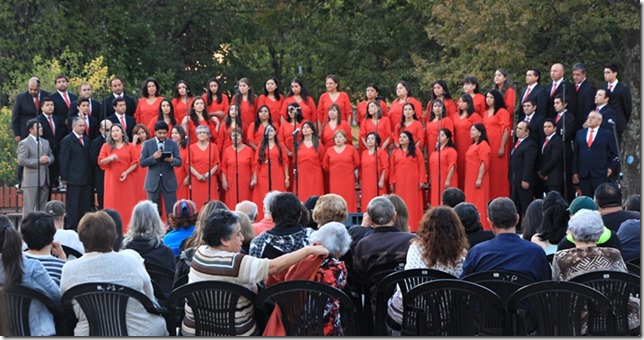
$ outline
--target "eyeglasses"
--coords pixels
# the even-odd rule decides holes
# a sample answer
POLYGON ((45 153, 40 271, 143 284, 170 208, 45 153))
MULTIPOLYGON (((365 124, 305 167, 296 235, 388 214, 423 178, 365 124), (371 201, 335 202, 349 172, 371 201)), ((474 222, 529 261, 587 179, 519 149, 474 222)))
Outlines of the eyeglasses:
POLYGON ((208 134, 208 132, 206 131, 198 131, 197 134, 208 134))

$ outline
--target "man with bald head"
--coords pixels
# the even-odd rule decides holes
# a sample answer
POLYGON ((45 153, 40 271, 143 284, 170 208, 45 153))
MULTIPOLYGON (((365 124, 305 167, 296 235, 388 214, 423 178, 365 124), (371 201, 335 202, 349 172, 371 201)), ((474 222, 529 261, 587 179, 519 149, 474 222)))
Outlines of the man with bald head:
POLYGON ((588 116, 585 126, 587 127, 578 131, 574 143, 574 154, 572 166, 573 179, 573 184, 578 184, 582 194, 589 197, 593 197, 594 192, 597 187, 603 183, 607 182, 612 173, 619 171, 619 155, 614 135, 611 130, 601 127, 603 119, 602 114, 597 111, 591 111, 588 116))
POLYGON ((17 94, 12 111, 12 116, 11 120, 12 124, 12 128, 15 140, 18 142, 29 134, 26 123, 32 118, 35 118, 41 111, 41 103, 42 98, 49 96, 49 93, 41 90, 40 81, 36 76, 29 79, 28 84, 27 91, 17 94))
POLYGON ((575 87, 572 82, 568 82, 564 78, 565 71, 563 63, 556 63, 551 66, 550 72, 551 82, 547 85, 546 90, 548 97, 548 101, 547 118, 555 118, 557 114, 554 105, 554 100, 557 95, 565 96, 564 101, 567 105, 567 109, 571 112, 576 112, 576 104, 575 87))
POLYGON ((102 145, 106 142, 106 138, 113 123, 109 120, 105 119, 99 123, 99 136, 92 140, 90 150, 90 163, 92 168, 93 178, 93 188, 92 193, 96 191, 97 201, 95 204, 98 210, 103 209, 104 183, 104 171, 98 165, 98 158, 102 145))

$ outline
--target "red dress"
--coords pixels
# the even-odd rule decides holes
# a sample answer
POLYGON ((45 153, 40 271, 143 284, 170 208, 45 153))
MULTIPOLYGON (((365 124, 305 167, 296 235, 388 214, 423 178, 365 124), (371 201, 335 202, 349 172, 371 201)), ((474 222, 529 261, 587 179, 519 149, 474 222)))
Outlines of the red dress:
POLYGON ((423 198, 424 190, 419 188, 419 184, 427 182, 427 178, 426 173, 423 154, 416 148, 416 157, 410 157, 400 148, 396 148, 393 152, 390 158, 390 184, 394 184, 394 189, 393 193, 401 197, 406 204, 409 212, 409 222, 410 232, 417 232, 419 223, 424 213, 423 198))
POLYGON ((262 94, 258 100, 257 106, 258 108, 265 105, 269 108, 270 115, 273 126, 277 128, 281 125, 280 118, 280 114, 282 106, 285 98, 281 95, 279 100, 274 100, 267 96, 262 94))
POLYGON ((335 129, 331 128, 331 127, 328 123, 323 126, 320 136, 320 139, 324 145, 327 150, 335 145, 333 137, 335 132, 339 129, 343 129, 347 135, 347 144, 350 145, 352 144, 352 139, 351 128, 346 121, 341 121, 340 125, 337 125, 335 129))
MULTIPOLYGON (((456 147, 458 156, 457 169, 465 170, 465 155, 469 147, 472 143, 472 139, 470 135, 470 129, 473 124, 482 122, 482 118, 478 114, 474 113, 467 118, 459 118, 454 121, 454 129, 453 140, 457 147, 456 147)), ((458 181, 460 190, 464 190, 465 171, 459 171, 459 176, 458 181)))
POLYGON ((389 144, 391 144, 394 137, 392 134, 392 128, 390 120, 386 116, 379 119, 377 126, 377 132, 376 129, 376 125, 372 119, 364 119, 360 125, 359 140, 359 151, 361 152, 366 149, 362 141, 364 138, 366 141, 366 137, 370 132, 376 131, 381 141, 380 147, 384 144, 385 140, 389 138, 389 144))
MULTIPOLYGON (((254 94, 254 100, 252 105, 249 100, 242 100, 239 109, 240 115, 242 122, 242 130, 245 131, 249 127, 252 122, 254 122, 257 115, 257 111, 258 105, 257 107, 258 98, 254 94)), ((230 101, 234 104, 236 100, 234 98, 230 101)))
MULTIPOLYGON (((174 110, 174 114, 176 121, 181 122, 183 121, 183 119, 187 114, 187 113, 192 106, 193 100, 194 102, 195 97, 194 96, 188 98, 188 103, 184 102, 181 98, 173 98, 171 101, 174 110)), ((171 131, 171 129, 168 130, 171 131)))
POLYGON ((260 146, 255 152, 254 171, 257 175, 257 183, 253 190, 253 201, 258 205, 258 216, 264 216, 263 207, 263 200, 266 193, 273 190, 286 191, 285 182, 285 171, 288 164, 288 158, 284 149, 282 147, 282 162, 279 161, 279 151, 277 146, 275 143, 269 150, 265 156, 264 161, 260 164, 259 156, 260 146), (269 191, 268 158, 270 156, 271 164, 271 187, 269 191))
MULTIPOLYGON (((196 143, 198 139, 196 134, 196 130, 197 126, 194 123, 192 119, 188 115, 188 132, 187 130, 190 145, 196 143)), ((217 135, 216 126, 214 122, 210 120, 204 120, 199 120, 199 125, 207 126, 211 134, 211 141, 216 143, 217 135)))
POLYGON ((229 108, 229 101, 228 97, 224 94, 221 95, 222 99, 220 103, 213 99, 211 104, 210 105, 206 104, 209 102, 207 100, 208 96, 206 92, 202 97, 207 106, 206 110, 209 114, 212 113, 220 111, 224 112, 224 116, 221 117, 220 120, 228 114, 229 108))
POLYGON ((482 117, 485 113, 486 107, 485 96, 480 93, 477 93, 472 95, 472 97, 474 105, 474 111, 480 115, 482 117))
MULTIPOLYGON (((137 202, 143 200, 147 200, 147 193, 144 188, 146 178, 148 170, 148 167, 143 167, 139 166, 130 174, 134 180, 133 185, 135 188, 135 197, 137 202)), ((134 145, 140 158, 143 142, 134 145)))
MULTIPOLYGON (((293 178, 293 158, 292 154, 293 150, 293 139, 294 141, 293 133, 297 127, 301 130, 304 121, 297 123, 295 128, 293 125, 293 121, 290 123, 284 120, 284 124, 281 125, 278 130, 277 135, 280 144, 286 152, 292 155, 288 156, 289 160, 289 167, 291 178, 293 178)), ((290 181, 290 186, 289 188, 291 192, 295 193, 294 179, 290 181)), ((299 138, 301 138, 301 131, 299 138)))
POLYGON ((485 230, 491 230, 487 221, 487 203, 490 198, 489 194, 490 184, 489 176, 490 172, 489 170, 490 148, 487 142, 483 141, 478 144, 471 144, 466 153, 466 161, 464 185, 464 193, 467 201, 475 205, 480 215, 480 221, 485 230), (485 163, 485 170, 480 188, 475 188, 476 181, 481 163, 485 163))
MULTIPOLYGON (((219 148, 220 146, 220 150, 223 154, 223 151, 233 144, 233 142, 230 137, 231 132, 233 131, 233 127, 229 127, 223 122, 218 132, 217 139, 217 144, 219 148)), ((245 133, 243 130, 241 133, 242 137, 238 141, 238 143, 245 143, 246 138, 245 137, 245 133)))
MULTIPOLYGON (((260 123, 259 127, 258 127, 256 132, 255 130, 255 122, 254 122, 252 123, 251 123, 247 130, 246 136, 247 136, 246 140, 251 142, 258 148, 260 147, 266 128, 263 124, 260 123)), ((232 144, 232 141, 230 141, 230 136, 228 139, 232 144)))
POLYGON ((514 114, 515 110, 516 96, 516 92, 513 87, 509 87, 506 91, 504 95, 504 102, 507 110, 512 114, 514 114))
POLYGON ((389 160, 388 153, 384 150, 378 149, 378 172, 376 175, 376 160, 373 153, 368 150, 364 150, 361 155, 361 169, 360 173, 361 185, 361 211, 366 212, 369 201, 377 196, 385 195, 387 192, 387 177, 389 174, 389 160), (384 187, 376 189, 377 182, 380 178, 385 171, 384 187))
POLYGON ((306 101, 297 101, 293 95, 284 99, 281 110, 281 113, 285 120, 288 116, 287 109, 289 104, 293 103, 297 103, 301 107, 301 111, 304 119, 315 123, 318 119, 316 110, 316 106, 314 101, 310 95, 306 101))
POLYGON ((244 200, 252 200, 250 185, 254 161, 254 152, 250 147, 246 146, 241 149, 238 154, 232 146, 232 145, 224 149, 220 167, 222 175, 225 175, 228 185, 228 190, 225 192, 223 201, 230 209, 234 209, 235 205, 244 200), (239 198, 237 198, 237 175, 239 186, 239 198), (237 161, 235 155, 237 154, 237 161))
MULTIPOLYGON (((454 100, 450 98, 445 98, 447 99, 442 99, 443 102, 445 107, 445 117, 449 117, 453 119, 454 119, 455 116, 458 116, 458 108, 454 100)), ((431 99, 427 104, 425 112, 425 116, 427 120, 431 116, 431 112, 433 108, 431 107, 432 101, 431 99)))
MULTIPOLYGON (((148 125, 146 125, 152 135, 155 135, 155 132, 154 127, 157 121, 158 121, 158 117, 155 117, 146 124, 148 125)), ((170 135, 174 125, 170 124, 168 124, 168 136, 170 135)), ((183 120, 175 120, 180 123, 183 120)))
POLYGON ((402 118, 402 113, 404 104, 408 102, 412 103, 417 117, 422 115, 422 104, 416 99, 412 97, 408 97, 405 101, 401 101, 397 99, 392 102, 389 109, 389 117, 393 126, 399 125, 402 118))
MULTIPOLYGON (((431 185, 430 206, 433 207, 441 205, 441 199, 442 193, 445 189, 445 184, 450 167, 456 166, 457 160, 457 153, 455 149, 451 147, 445 147, 440 152, 440 182, 439 179, 439 152, 433 152, 429 157, 429 170, 431 178, 431 185)), ((450 181, 449 187, 458 187, 458 168, 456 167, 450 181)))
POLYGON ((158 116, 160 104, 164 97, 158 95, 152 103, 153 104, 148 104, 147 99, 145 98, 139 98, 134 117, 137 123, 144 124, 148 123, 151 119, 159 117, 158 116))
MULTIPOLYGON (((119 214, 122 220, 123 234, 127 233, 127 228, 130 220, 133 208, 137 203, 136 196, 135 179, 131 172, 124 181, 120 181, 121 174, 134 164, 138 164, 140 157, 134 145, 130 143, 124 144, 120 149, 116 148, 112 150, 110 145, 105 143, 101 148, 98 160, 99 167, 105 171, 104 184, 105 188, 104 197, 104 207, 116 210, 119 214), (117 160, 104 165, 100 161, 114 154, 118 156, 117 160)), ((138 190, 143 191, 142 187, 138 190)))
POLYGON ((187 165, 188 161, 187 154, 187 148, 183 148, 179 147, 179 151, 182 162, 182 166, 173 168, 175 169, 175 175, 177 179, 178 189, 177 187, 176 196, 177 200, 184 199, 189 199, 189 186, 183 183, 187 176, 187 165))
POLYGON ((355 185, 355 170, 360 164, 360 160, 357 151, 350 144, 346 144, 344 150, 338 153, 334 147, 329 148, 325 154, 323 162, 323 167, 329 174, 329 192, 337 194, 343 197, 347 203, 348 212, 352 213, 357 211, 357 203, 355 185))
POLYGON ((450 117, 446 117, 441 120, 428 122, 426 126, 425 132, 427 149, 427 154, 431 156, 431 155, 436 149, 438 138, 439 129, 444 128, 448 130, 452 133, 453 138, 451 139, 455 140, 454 135, 454 125, 453 121, 450 117))
POLYGON ((397 143, 399 137, 401 132, 406 131, 410 132, 414 140, 414 144, 416 144, 418 148, 422 150, 424 143, 425 138, 424 137, 424 131, 423 126, 421 122, 417 120, 413 120, 409 126, 405 126, 401 128, 400 124, 396 125, 394 134, 392 136, 392 140, 397 143))
MULTIPOLYGON (((357 117, 356 119, 359 126, 365 118, 367 113, 367 106, 368 102, 369 101, 365 100, 361 102, 360 102, 357 107, 357 117)), ((382 112, 382 116, 385 117, 389 117, 389 113, 388 111, 386 102, 383 100, 379 100, 380 105, 382 112)))
POLYGON ((507 131, 508 135, 508 139, 510 139, 511 124, 509 111, 501 107, 491 118, 486 113, 483 119, 490 145, 491 154, 490 155, 490 172, 494 174, 490 179, 490 199, 501 197, 509 197, 510 193, 509 172, 509 146, 507 140, 503 147, 505 151, 502 157, 498 157, 498 152, 501 146, 503 131, 507 131))
MULTIPOLYGON (((210 143, 203 151, 197 143, 190 145, 191 160, 190 164, 200 174, 204 174, 220 163, 219 150, 216 144, 210 143)), ((214 173, 208 182, 208 178, 204 181, 199 181, 195 175, 191 173, 192 195, 192 200, 197 204, 197 210, 201 209, 206 201, 219 199, 219 195, 217 187, 217 177, 214 173), (208 185, 210 181, 210 191, 208 185)))
MULTIPOLYGON (((322 164, 325 151, 324 146, 320 143, 317 151, 314 146, 308 147, 302 142, 298 146, 298 191, 298 197, 302 202, 306 201, 309 197, 315 195, 319 196, 324 194, 322 164)), ((292 182, 291 186, 295 193, 295 177, 291 176, 292 182)))
POLYGON ((329 93, 327 91, 320 96, 317 107, 317 117, 320 123, 322 124, 328 120, 328 111, 329 107, 333 104, 337 104, 340 108, 342 116, 342 120, 347 121, 352 114, 352 107, 351 102, 347 93, 346 92, 338 91, 338 95, 335 101, 332 100, 329 93))

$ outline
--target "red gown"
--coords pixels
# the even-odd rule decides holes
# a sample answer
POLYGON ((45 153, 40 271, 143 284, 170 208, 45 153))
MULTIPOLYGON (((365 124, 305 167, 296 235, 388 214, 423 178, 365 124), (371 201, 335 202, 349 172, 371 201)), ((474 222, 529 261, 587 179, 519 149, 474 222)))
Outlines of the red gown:
MULTIPOLYGON (((431 182, 430 187, 431 187, 430 206, 433 207, 441 205, 441 198, 442 194, 445 189, 445 184, 449 170, 452 165, 456 166, 458 156, 456 150, 451 147, 445 147, 440 152, 440 182, 439 179, 439 157, 438 152, 433 152, 429 157, 429 170, 431 178, 431 182)), ((449 187, 458 187, 458 175, 459 169, 456 167, 452 176, 449 187)))
MULTIPOLYGON (((454 100, 450 98, 445 98, 447 99, 442 99, 445 107, 445 117, 449 117, 453 120, 457 115, 458 117, 458 108, 454 100)), ((431 99, 427 104, 425 112, 425 116, 428 120, 431 115, 431 112, 433 108, 431 107, 432 101, 431 99)))
POLYGON ((402 118, 402 113, 404 104, 408 102, 412 103, 417 116, 422 115, 422 104, 416 99, 412 97, 408 97, 405 101, 401 101, 397 99, 392 102, 389 109, 389 117, 393 126, 399 125, 402 118))
POLYGON ((490 148, 487 142, 483 141, 478 144, 471 144, 466 153, 466 161, 464 185, 464 193, 467 201, 475 205, 480 215, 480 221, 485 230, 491 230, 487 221, 487 203, 490 199, 489 192, 490 189, 489 170, 490 148), (485 170, 480 188, 476 188, 475 185, 481 163, 485 163, 485 170))
MULTIPOLYGON (((198 141, 196 133, 196 129, 197 127, 194 123, 192 119, 188 116, 188 132, 187 130, 189 141, 190 146, 198 141)), ((216 143, 217 132, 215 123, 211 120, 199 120, 199 125, 203 125, 208 127, 211 134, 211 141, 216 143)))
POLYGON ((135 182, 136 180, 132 174, 128 175, 124 181, 120 181, 121 174, 134 164, 138 164, 140 157, 134 145, 130 143, 125 144, 119 149, 115 147, 112 151, 110 145, 105 142, 101 148, 98 160, 99 167, 105 171, 104 184, 105 188, 104 197, 104 207, 116 210, 119 214, 122 220, 123 234, 127 233, 127 228, 130 220, 133 208, 137 204, 135 182), (106 165, 101 164, 101 160, 112 155, 116 154, 118 159, 106 165))
MULTIPOLYGON (((359 126, 365 118, 367 113, 367 106, 368 102, 369 101, 365 100, 361 102, 360 102, 357 107, 357 117, 356 119, 359 126)), ((383 100, 379 101, 382 112, 382 116, 385 117, 389 117, 389 113, 388 111, 386 102, 383 100)))
MULTIPOLYGON (((304 122, 296 123, 296 127, 295 129, 292 123, 285 121, 279 128, 277 133, 277 137, 281 146, 287 151, 287 154, 293 152, 293 142, 294 138, 292 134, 297 127, 301 130, 303 123, 304 122)), ((289 167, 290 175, 293 180, 291 180, 289 190, 294 193, 295 191, 293 172, 293 157, 292 154, 289 158, 289 167)), ((301 137, 301 132, 298 138, 299 140, 301 137)))
POLYGON ((304 119, 315 123, 318 119, 317 115, 316 106, 314 101, 310 95, 306 101, 297 101, 293 95, 284 99, 281 110, 281 113, 285 120, 288 116, 287 109, 289 104, 293 103, 297 103, 301 108, 302 114, 304 119))
POLYGON ((474 111, 480 115, 482 117, 485 113, 486 107, 485 96, 480 93, 475 93, 472 97, 474 105, 474 111))
MULTIPOLYGON (((260 147, 266 128, 263 124, 260 123, 259 127, 258 127, 256 132, 255 130, 255 122, 254 122, 252 123, 251 123, 247 130, 246 134, 247 138, 246 137, 247 141, 251 141, 258 149, 260 147)), ((231 142, 229 136, 229 140, 232 144, 232 140, 231 142)))
POLYGON ((417 120, 413 120, 411 124, 402 128, 400 124, 395 126, 395 131, 392 137, 392 141, 397 142, 401 132, 406 131, 410 132, 414 140, 414 144, 416 144, 418 148, 422 150, 425 143, 424 132, 423 126, 421 122, 417 120))
POLYGON ((513 87, 509 87, 506 91, 504 97, 504 102, 507 110, 513 115, 515 111, 516 96, 516 92, 513 87))
MULTIPOLYGON (((193 96, 188 98, 188 103, 184 102, 181 98, 173 98, 171 101, 174 110, 174 114, 176 121, 181 122, 182 122, 184 117, 185 117, 192 106, 193 100, 194 102, 195 97, 193 96)), ((168 130, 171 131, 171 129, 168 130)))
POLYGON ((263 216, 263 200, 266 193, 273 190, 286 191, 285 182, 285 171, 288 164, 288 158, 284 149, 280 146, 282 149, 282 162, 279 161, 279 151, 276 144, 274 144, 265 155, 264 160, 260 165, 259 160, 259 155, 260 147, 255 152, 254 171, 257 175, 257 183, 253 190, 253 201, 258 205, 258 216, 263 216), (269 155, 271 162, 271 188, 269 191, 268 159, 269 155))
POLYGON ((417 232, 419 223, 424 213, 423 198, 424 190, 419 188, 419 184, 427 182, 427 178, 426 173, 423 154, 416 148, 416 157, 407 156, 405 151, 397 147, 393 152, 390 158, 390 184, 394 184, 394 189, 393 193, 401 197, 406 204, 409 212, 409 222, 410 232, 417 232))
POLYGON ((376 160, 373 153, 369 153, 369 150, 364 150, 361 155, 361 169, 360 173, 361 185, 361 211, 366 212, 369 201, 377 196, 385 195, 387 192, 387 177, 389 174, 389 160, 388 153, 384 150, 378 149, 378 172, 376 175, 376 160), (385 171, 384 187, 376 189, 377 182, 380 178, 385 171))
POLYGON ((360 160, 357 151, 350 144, 346 144, 344 149, 339 154, 333 146, 326 151, 323 162, 323 167, 329 174, 329 192, 337 194, 343 197, 347 203, 348 212, 352 213, 357 211, 357 203, 355 185, 355 170, 360 164, 360 160))
POLYGON ((158 96, 152 104, 148 104, 146 98, 139 98, 134 117, 137 123, 144 124, 148 123, 151 119, 159 117, 158 116, 160 104, 164 97, 158 96))
MULTIPOLYGON (((242 100, 239 109, 240 115, 242 122, 242 128, 245 132, 252 122, 254 122, 257 115, 257 111, 258 105, 257 107, 258 98, 254 94, 254 100, 252 105, 248 100, 242 100)), ((235 103, 234 96, 230 103, 235 103)))
POLYGON ((501 107, 491 118, 486 113, 483 119, 490 145, 491 154, 490 155, 490 172, 494 174, 490 179, 490 199, 501 197, 509 197, 510 193, 509 172, 509 146, 507 140, 503 147, 505 151, 504 156, 499 157, 498 152, 501 146, 503 131, 507 130, 509 140, 511 137, 511 124, 509 111, 501 107))
POLYGON ((446 117, 439 121, 431 121, 426 124, 425 133, 427 149, 427 154, 431 155, 436 149, 438 138, 439 129, 442 128, 448 129, 452 134, 454 141, 454 125, 453 121, 450 117, 446 117))
POLYGON ((188 162, 187 153, 187 148, 183 148, 179 147, 179 151, 182 162, 182 166, 178 167, 175 167, 175 175, 177 179, 178 189, 177 187, 176 196, 177 200, 184 199, 189 199, 189 186, 184 184, 184 181, 187 176, 187 170, 186 166, 188 162))
MULTIPOLYGON (((298 197, 302 202, 306 201, 308 197, 316 195, 319 196, 324 194, 322 164, 325 151, 324 146, 320 143, 317 151, 314 146, 308 147, 302 142, 298 146, 298 179, 299 177, 297 192, 298 190, 298 197)), ((295 193, 295 177, 291 176, 292 182, 291 186, 295 193)))
MULTIPOLYGON (((135 193, 136 201, 147 200, 147 193, 144 188, 146 176, 148 171, 148 167, 143 167, 139 166, 129 175, 133 176, 134 181, 133 185, 135 189, 135 193)), ((140 158, 143 142, 134 145, 140 158)))
MULTIPOLYGON (((203 150, 195 143, 195 144, 190 145, 191 161, 189 165, 196 169, 198 173, 203 174, 207 172, 215 166, 220 163, 219 150, 216 144, 212 143, 203 150)), ((199 181, 195 175, 191 174, 192 194, 192 200, 196 203, 198 211, 209 200, 219 200, 219 193, 217 187, 217 177, 214 173, 210 179, 210 193, 209 190, 209 180, 199 181)))
POLYGON ((281 95, 279 100, 274 100, 267 96, 262 94, 258 100, 257 106, 258 108, 265 105, 269 108, 271 120, 273 125, 277 128, 281 125, 280 118, 280 114, 282 106, 285 98, 281 95))
POLYGON ((223 192, 225 192, 223 201, 230 209, 234 209, 235 205, 244 200, 252 200, 250 185, 254 161, 254 152, 250 147, 246 146, 241 149, 237 154, 237 161, 235 157, 236 152, 232 145, 223 150, 221 162, 221 173, 226 176, 228 184, 228 190, 223 192), (239 184, 239 198, 237 198, 237 175, 239 184))
POLYGON ((360 153, 366 149, 362 141, 364 138, 366 141, 366 137, 370 132, 376 131, 377 133, 381 140, 381 147, 389 137, 389 143, 388 145, 392 143, 394 136, 392 136, 392 128, 390 120, 386 116, 379 119, 377 126, 377 132, 376 129, 376 125, 372 119, 367 119, 363 120, 360 126, 359 135, 359 151, 360 153))
POLYGON ((340 125, 338 125, 333 130, 329 124, 325 124, 322 128, 321 134, 320 135, 320 139, 324 145, 327 150, 335 145, 333 136, 335 132, 339 129, 343 129, 347 135, 347 144, 350 145, 352 144, 352 137, 351 128, 346 121, 341 121, 340 125))
POLYGON ((218 103, 217 100, 213 100, 211 104, 210 105, 206 104, 208 103, 207 98, 208 96, 206 92, 202 97, 207 106, 205 110, 209 113, 213 113, 219 111, 221 111, 225 113, 220 119, 221 120, 228 114, 229 108, 229 101, 228 97, 224 94, 221 95, 222 98, 221 103, 218 103))
MULTIPOLYGON (((457 147, 456 147, 458 156, 457 169, 465 170, 465 155, 469 147, 472 143, 472 139, 470 135, 470 129, 473 124, 482 122, 482 117, 475 113, 474 112, 470 117, 461 119, 460 117, 454 121, 454 129, 453 140, 457 147)), ((459 177, 458 179, 459 187, 462 191, 464 189, 465 171, 459 171, 459 177)))
POLYGON ((332 100, 329 93, 327 91, 320 96, 317 107, 317 117, 321 124, 322 124, 328 120, 328 111, 329 107, 333 104, 337 104, 340 108, 342 116, 342 120, 347 121, 352 114, 352 107, 351 102, 347 93, 346 92, 339 91, 338 96, 335 101, 332 100))
MULTIPOLYGON (((221 123, 224 125, 221 125, 217 136, 217 144, 220 148, 220 152, 222 152, 232 145, 233 145, 233 141, 231 140, 230 135, 233 130, 233 128, 225 125, 225 123, 221 123)), ((245 131, 241 131, 242 137, 238 141, 238 143, 245 143, 246 140, 245 135, 245 131)))

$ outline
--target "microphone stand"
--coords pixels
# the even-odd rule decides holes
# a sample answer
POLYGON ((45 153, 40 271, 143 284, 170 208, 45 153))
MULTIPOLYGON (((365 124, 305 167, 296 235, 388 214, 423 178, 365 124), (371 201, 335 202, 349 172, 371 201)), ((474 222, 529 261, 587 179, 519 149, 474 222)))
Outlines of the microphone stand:
POLYGON ((188 162, 188 182, 189 194, 189 198, 191 201, 193 200, 192 195, 192 174, 190 170, 191 168, 191 146, 189 138, 189 134, 187 134, 186 137, 187 148, 188 162))
POLYGON ((209 138, 208 145, 208 171, 208 184, 207 182, 208 188, 208 195, 207 193, 208 201, 212 200, 211 199, 211 144, 212 144, 209 138))
POLYGON ((238 145, 238 139, 236 131, 234 134, 234 140, 235 160, 235 166, 236 174, 235 178, 236 192, 236 202, 239 203, 239 179, 238 150, 237 151, 238 145))
POLYGON ((265 155, 267 158, 266 163, 267 161, 268 169, 268 192, 272 191, 272 171, 271 167, 272 163, 270 156, 270 151, 268 135, 269 130, 266 130, 264 135, 265 143, 265 151, 266 149, 265 155))
POLYGON ((39 132, 40 128, 40 123, 37 123, 36 126, 37 134, 36 132, 37 152, 37 186, 36 184, 37 192, 37 198, 36 205, 37 211, 40 211, 40 182, 41 178, 40 173, 40 165, 41 167, 40 160, 41 155, 40 151, 41 147, 40 140, 40 136, 39 132))
MULTIPOLYGON (((379 187, 378 182, 379 184, 379 178, 378 173, 379 175, 378 166, 378 147, 377 138, 373 138, 375 139, 375 147, 374 151, 375 163, 375 170, 376 178, 375 176, 376 181, 375 184, 376 190, 375 192, 376 196, 379 196, 379 187)), ((378 117, 375 124, 376 128, 376 135, 379 136, 378 131, 379 120, 380 118, 378 117)), ((368 110, 368 106, 367 104, 367 108, 368 110)))
POLYGON ((621 156, 621 152, 619 146, 619 141, 617 135, 616 127, 615 123, 611 120, 610 119, 609 123, 612 127, 613 134, 615 141, 618 154, 616 155, 619 161, 620 165, 620 169, 618 173, 616 174, 617 176, 617 183, 619 188, 621 188, 623 176, 624 166, 623 161, 621 156))
POLYGON ((299 186, 298 167, 298 148, 299 144, 297 141, 297 137, 299 133, 296 129, 294 137, 293 138, 293 171, 295 186, 295 195, 299 197, 299 186))
MULTIPOLYGON (((439 122, 436 147, 437 148, 438 156, 438 170, 437 168, 438 174, 438 194, 440 198, 440 196, 442 192, 441 188, 445 188, 444 187, 442 180, 441 156, 441 154, 440 132, 442 128, 442 121, 443 117, 439 117, 439 122)), ((430 201, 430 205, 431 207, 431 203, 430 201)))
MULTIPOLYGON (((565 106, 562 116, 562 131, 561 131, 563 143, 563 154, 562 152, 563 158, 563 190, 564 198, 567 202, 569 200, 568 191, 568 184, 566 154, 567 144, 566 133, 566 113, 567 109, 565 106)), ((563 93, 562 98, 564 104, 565 102, 567 107, 566 98, 566 85, 565 78, 562 82, 563 88, 563 93)))

